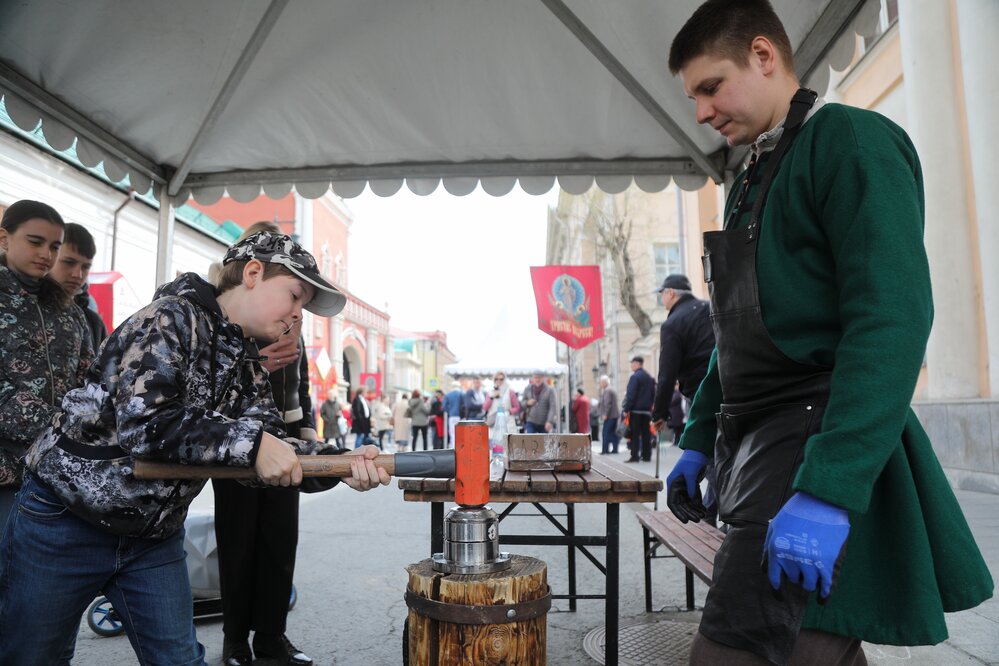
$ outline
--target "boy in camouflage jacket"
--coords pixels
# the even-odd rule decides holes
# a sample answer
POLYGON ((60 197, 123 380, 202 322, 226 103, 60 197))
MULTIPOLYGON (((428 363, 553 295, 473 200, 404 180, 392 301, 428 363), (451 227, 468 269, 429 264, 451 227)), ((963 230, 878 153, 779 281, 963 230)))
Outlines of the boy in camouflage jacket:
MULTIPOLYGON (((55 661, 87 603, 100 591, 109 598, 121 617, 140 662, 204 664, 204 649, 196 640, 183 546, 183 523, 189 505, 205 481, 137 480, 131 472, 134 457, 170 462, 254 467, 263 483, 286 486, 302 484, 302 472, 296 454, 343 453, 340 449, 286 437, 253 338, 272 339, 301 319, 303 307, 318 315, 331 316, 343 308, 346 298, 321 277, 313 257, 287 236, 261 232, 230 248, 223 262, 230 286, 222 279, 218 290, 191 272, 160 288, 153 303, 136 313, 111 335, 81 388, 67 394, 60 414, 29 450, 24 487, 0 547, 0 664, 46 664, 55 661)), ((387 473, 372 463, 379 450, 371 446, 357 450, 348 485, 361 491, 390 481, 387 473)))

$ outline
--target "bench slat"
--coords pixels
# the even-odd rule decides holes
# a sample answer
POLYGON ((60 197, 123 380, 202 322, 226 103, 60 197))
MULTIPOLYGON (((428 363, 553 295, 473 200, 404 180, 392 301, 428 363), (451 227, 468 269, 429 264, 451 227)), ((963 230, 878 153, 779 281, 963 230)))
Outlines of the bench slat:
POLYGON ((685 526, 669 512, 655 512, 647 511, 641 513, 649 516, 646 520, 640 519, 650 530, 667 529, 667 526, 671 526, 675 529, 684 529, 710 549, 717 550, 724 538, 724 534, 715 528, 704 523, 689 523, 685 526))
POLYGON ((671 551, 696 575, 710 585, 713 572, 713 564, 714 556, 724 537, 720 531, 706 524, 694 523, 683 524, 668 511, 641 511, 636 514, 641 524, 649 530, 661 544, 671 551))

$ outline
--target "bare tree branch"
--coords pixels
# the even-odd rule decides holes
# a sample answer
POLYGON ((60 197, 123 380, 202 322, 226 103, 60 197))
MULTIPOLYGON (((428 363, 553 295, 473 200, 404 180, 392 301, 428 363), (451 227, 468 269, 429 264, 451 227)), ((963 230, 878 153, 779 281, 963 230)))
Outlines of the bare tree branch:
POLYGON ((609 215, 605 212, 603 204, 603 193, 598 191, 592 194, 586 222, 592 224, 600 244, 609 255, 614 264, 618 275, 619 299, 639 329, 641 338, 645 336, 652 330, 652 320, 639 303, 635 291, 635 273, 628 250, 632 232, 632 222, 626 214, 619 214, 614 206, 614 213, 609 215))

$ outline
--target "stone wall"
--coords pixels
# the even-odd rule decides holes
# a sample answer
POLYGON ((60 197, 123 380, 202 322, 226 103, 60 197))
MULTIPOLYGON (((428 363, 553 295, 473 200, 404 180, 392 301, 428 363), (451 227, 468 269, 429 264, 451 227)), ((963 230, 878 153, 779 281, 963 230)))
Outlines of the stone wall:
POLYGON ((954 488, 999 494, 999 399, 969 399, 967 400, 927 401, 914 402, 912 406, 929 436, 935 451, 954 488))

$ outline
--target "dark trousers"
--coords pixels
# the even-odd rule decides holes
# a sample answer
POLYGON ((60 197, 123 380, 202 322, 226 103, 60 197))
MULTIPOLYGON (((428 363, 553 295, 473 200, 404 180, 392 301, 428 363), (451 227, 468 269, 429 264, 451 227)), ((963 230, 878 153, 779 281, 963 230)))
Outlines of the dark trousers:
POLYGON ((412 450, 416 451, 417 434, 422 434, 423 444, 423 450, 428 450, 428 442, 427 437, 428 429, 428 425, 418 426, 411 426, 412 430, 412 450))
POLYGON ((631 429, 631 438, 629 442, 630 458, 637 461, 640 458, 645 461, 650 461, 652 452, 651 415, 631 412, 629 419, 629 425, 631 429))
POLYGON ((617 430, 618 418, 609 418, 604 420, 601 440, 601 453, 605 454, 610 453, 618 453, 618 444, 619 442, 616 430, 617 430))
POLYGON ((295 563, 298 534, 299 490, 290 488, 250 488, 231 480, 214 479, 212 483, 215 496, 215 525, 222 592, 223 630, 227 637, 238 640, 247 638, 251 629, 261 635, 278 636, 285 633, 295 563))
MULTIPOLYGON (((802 629, 798 634, 793 651, 788 662, 789 666, 867 666, 866 656, 862 648, 860 640, 812 629, 802 629)), ((691 666, 712 666, 723 663, 727 666, 770 666, 773 662, 751 652, 731 647, 708 639, 703 634, 697 633, 692 645, 690 659, 691 666)))

